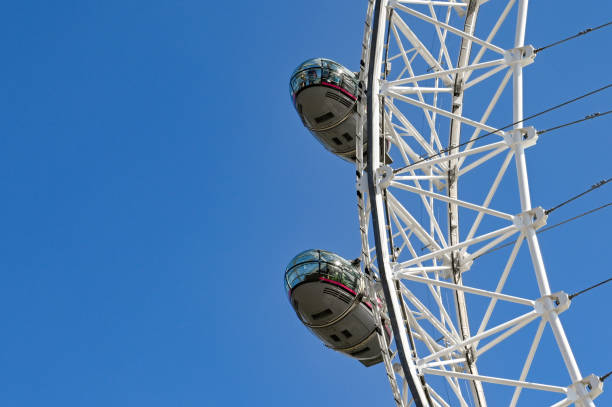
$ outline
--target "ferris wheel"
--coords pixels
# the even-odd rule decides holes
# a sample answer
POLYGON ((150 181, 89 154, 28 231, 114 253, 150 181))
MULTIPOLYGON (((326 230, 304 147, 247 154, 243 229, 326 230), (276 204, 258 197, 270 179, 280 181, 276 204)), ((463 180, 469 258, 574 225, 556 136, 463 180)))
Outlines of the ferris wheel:
POLYGON ((361 82, 367 85, 367 97, 358 103, 362 126, 358 126, 357 180, 364 265, 376 270, 383 290, 389 319, 394 331, 395 351, 384 358, 397 406, 516 405, 523 394, 521 405, 594 406, 593 400, 603 391, 599 377, 581 373, 559 316, 570 307, 570 297, 564 292, 551 292, 536 233, 547 222, 547 211, 531 202, 525 149, 536 147, 539 131, 523 124, 523 68, 535 61, 535 48, 524 41, 528 1, 396 1, 378 0, 369 2, 362 59, 361 82), (548 330, 554 335, 554 343, 568 373, 568 382, 562 385, 527 379, 543 335, 548 330), (508 251, 497 253, 498 263, 485 262, 479 258, 510 241, 508 251), (516 368, 497 363, 500 354, 511 351, 516 357, 516 368), (529 260, 516 267, 521 246, 527 246, 529 260), (513 277, 524 281, 507 290, 507 284, 513 277), (528 269, 533 278, 524 277, 528 269))
POLYGON ((368 367, 383 362, 396 406, 491 406, 510 405, 595 406, 593 401, 604 389, 600 377, 580 370, 559 315, 571 308, 572 294, 551 291, 537 236, 551 212, 531 202, 526 150, 537 147, 538 137, 548 131, 528 126, 523 111, 523 69, 534 62, 538 51, 525 40, 528 0, 369 0, 359 72, 355 74, 333 61, 320 58, 304 61, 291 76, 291 98, 305 126, 334 154, 355 164, 361 243, 361 257, 351 263, 328 251, 311 250, 298 254, 287 267, 285 278, 286 291, 299 319, 329 347, 355 358, 368 367), (551 366, 537 361, 537 354, 544 351, 556 355, 567 374, 550 375, 551 366))

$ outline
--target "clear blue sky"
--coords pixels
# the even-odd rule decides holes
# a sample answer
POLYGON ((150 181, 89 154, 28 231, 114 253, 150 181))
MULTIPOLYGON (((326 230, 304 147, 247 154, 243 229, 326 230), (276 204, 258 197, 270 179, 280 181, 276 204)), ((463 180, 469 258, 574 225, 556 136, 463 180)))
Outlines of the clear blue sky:
MULTIPOLYGON (((284 266, 296 252, 309 248, 326 248, 352 259, 359 251, 353 168, 325 151, 303 128, 289 101, 288 80, 292 69, 306 58, 325 55, 357 70, 366 1, 253 2, 151 1, 24 1, 4 3, 0 17, 1 80, 0 109, 0 229, 0 406, 281 406, 392 405, 383 367, 368 368, 327 349, 297 321, 281 286, 284 266)), ((528 153, 534 203, 549 207, 611 174, 609 117, 557 132, 528 153)), ((525 113, 531 113, 610 82, 610 29, 544 53, 526 71, 525 113)), ((542 235, 542 247, 554 290, 574 291, 610 276, 609 239, 610 209, 542 235)), ((612 288, 605 287, 576 301, 562 317, 583 373, 602 374, 612 369, 609 304, 612 288)), ((539 46, 611 19, 611 3, 531 2, 526 42, 539 46)), ((610 91, 532 123, 540 129, 610 108, 610 91)), ((605 187, 558 213, 558 221, 610 200, 612 189, 605 187)), ((599 398, 599 406, 612 405, 611 390, 599 398)))

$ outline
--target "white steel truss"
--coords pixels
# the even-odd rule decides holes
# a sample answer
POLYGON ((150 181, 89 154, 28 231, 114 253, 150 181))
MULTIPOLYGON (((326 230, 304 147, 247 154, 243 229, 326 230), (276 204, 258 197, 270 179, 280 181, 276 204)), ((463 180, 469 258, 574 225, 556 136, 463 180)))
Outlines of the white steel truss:
POLYGON ((544 209, 532 206, 529 190, 525 149, 537 144, 537 132, 523 124, 523 68, 534 61, 533 49, 524 44, 528 0, 463 1, 393 0, 369 0, 359 80, 362 92, 358 106, 357 153, 357 189, 363 266, 371 281, 370 296, 383 299, 385 307, 376 310, 378 324, 391 324, 394 336, 390 344, 379 334, 386 371, 397 406, 490 406, 510 405, 594 406, 593 400, 603 389, 593 376, 582 376, 558 315, 570 308, 570 298, 563 292, 552 293, 535 231, 547 223, 544 209), (549 383, 528 379, 538 363, 538 351, 544 342, 554 344, 567 373, 566 381, 549 383), (515 366, 499 366, 500 355, 507 355, 510 348, 515 366), (516 239, 507 251, 490 251, 511 240, 516 239), (510 25, 515 38, 497 35, 510 25), (498 126, 514 123, 512 130, 500 130, 498 126), (504 113, 504 104, 512 106, 512 115, 504 113), (475 24, 484 11, 488 20, 475 24))

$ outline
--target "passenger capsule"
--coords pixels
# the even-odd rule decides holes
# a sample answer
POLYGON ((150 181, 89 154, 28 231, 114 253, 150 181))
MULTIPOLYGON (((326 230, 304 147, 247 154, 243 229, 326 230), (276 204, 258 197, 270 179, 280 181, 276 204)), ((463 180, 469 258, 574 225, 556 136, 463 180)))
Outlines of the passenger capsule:
MULTIPOLYGON (((358 266, 333 253, 322 250, 307 250, 294 257, 287 267, 285 274, 285 286, 291 304, 302 323, 306 326, 329 347, 357 359, 367 367, 383 361, 377 335, 382 334, 377 327, 372 305, 365 292, 366 278, 358 266)), ((391 334, 388 324, 385 324, 385 333, 388 344, 391 334)))
POLYGON ((348 161, 355 161, 356 151, 356 128, 357 124, 356 107, 358 86, 358 80, 356 74, 339 64, 331 60, 322 58, 314 58, 306 61, 299 65, 292 74, 290 81, 290 90, 293 103, 303 123, 323 145, 329 151, 348 161))

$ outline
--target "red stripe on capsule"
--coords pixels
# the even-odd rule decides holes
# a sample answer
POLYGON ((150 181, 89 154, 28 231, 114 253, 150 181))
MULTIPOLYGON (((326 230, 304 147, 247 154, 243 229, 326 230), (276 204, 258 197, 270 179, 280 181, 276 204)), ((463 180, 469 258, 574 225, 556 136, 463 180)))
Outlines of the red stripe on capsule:
POLYGON ((354 100, 356 100, 356 97, 347 91, 342 88, 338 86, 327 82, 321 81, 321 84, 327 86, 337 89, 344 93, 354 100))
POLYGON ((335 281, 323 277, 319 277, 320 280, 326 282, 336 285, 348 291, 354 295, 357 295, 356 292, 344 285, 335 281))

